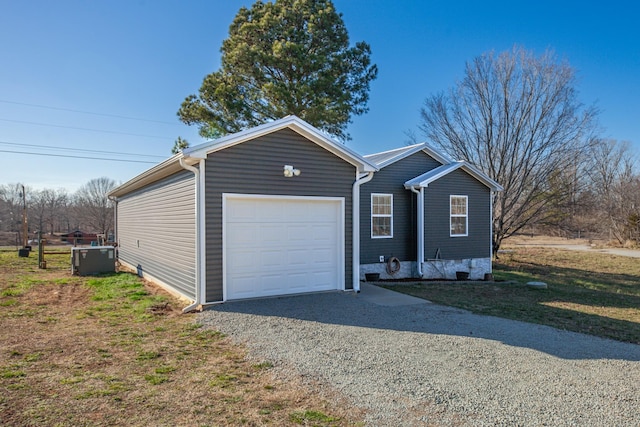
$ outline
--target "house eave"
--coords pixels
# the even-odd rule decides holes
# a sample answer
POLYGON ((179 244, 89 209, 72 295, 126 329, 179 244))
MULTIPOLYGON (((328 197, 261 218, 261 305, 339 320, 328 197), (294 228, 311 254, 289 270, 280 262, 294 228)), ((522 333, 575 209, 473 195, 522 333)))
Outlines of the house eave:
POLYGON ((370 154, 363 157, 368 160, 373 157, 383 154, 388 154, 392 156, 385 160, 375 164, 380 169, 381 169, 395 163, 420 151, 422 151, 437 161, 442 164, 448 164, 452 162, 452 160, 438 152, 426 143, 420 143, 408 147, 398 148, 386 151, 370 154), (395 151, 397 155, 392 155, 395 151))
POLYGON ((190 165, 194 165, 198 163, 199 159, 191 157, 185 158, 182 153, 178 153, 135 177, 112 190, 107 195, 111 198, 118 198, 178 172, 184 170, 180 164, 180 159, 183 158, 186 163, 190 165))
POLYGON ((416 189, 428 187, 429 184, 441 178, 458 169, 462 169, 477 180, 495 192, 503 191, 503 187, 471 164, 463 161, 459 161, 443 165, 426 173, 405 182, 404 185, 405 189, 416 189))

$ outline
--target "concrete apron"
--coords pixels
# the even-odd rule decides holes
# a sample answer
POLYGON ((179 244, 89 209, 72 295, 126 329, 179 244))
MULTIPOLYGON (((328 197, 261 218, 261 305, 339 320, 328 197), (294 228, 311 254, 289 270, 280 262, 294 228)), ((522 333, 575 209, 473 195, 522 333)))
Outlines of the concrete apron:
POLYGON ((402 306, 422 304, 428 304, 432 302, 419 298, 373 285, 369 283, 360 283, 361 292, 356 294, 358 298, 371 303, 382 306, 402 306))

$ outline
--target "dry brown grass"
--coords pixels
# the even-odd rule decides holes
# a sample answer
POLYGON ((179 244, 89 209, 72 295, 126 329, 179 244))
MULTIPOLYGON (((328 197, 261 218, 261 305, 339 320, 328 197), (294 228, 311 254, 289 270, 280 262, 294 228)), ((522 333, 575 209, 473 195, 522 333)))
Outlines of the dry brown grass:
POLYGON ((559 328, 633 343, 640 344, 640 259, 627 257, 603 254, 596 252, 573 251, 541 247, 513 247, 510 253, 500 254, 500 259, 494 262, 494 276, 501 282, 427 282, 397 286, 393 289, 443 304, 462 308, 478 313, 543 324, 559 328), (548 289, 532 289, 524 285, 530 281, 542 281, 548 283, 548 289))
POLYGON ((67 256, 48 256, 48 270, 38 270, 35 258, 18 258, 15 251, 0 253, 0 425, 25 426, 34 425, 87 426, 117 425, 158 426, 196 425, 205 426, 319 425, 340 426, 361 425, 362 413, 334 402, 320 399, 315 384, 299 379, 286 383, 274 377, 269 360, 256 363, 247 359, 244 350, 219 333, 195 326, 193 316, 179 314, 182 304, 160 290, 129 274, 94 279, 69 276, 67 256))

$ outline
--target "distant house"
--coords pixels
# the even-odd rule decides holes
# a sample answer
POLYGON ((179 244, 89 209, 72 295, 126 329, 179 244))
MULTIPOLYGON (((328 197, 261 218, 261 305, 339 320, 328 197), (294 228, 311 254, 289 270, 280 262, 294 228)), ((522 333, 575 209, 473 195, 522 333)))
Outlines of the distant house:
POLYGON ((80 245, 86 245, 91 244, 91 242, 97 240, 97 234, 90 233, 86 233, 79 230, 74 231, 69 233, 61 234, 61 241, 63 242, 80 245))
POLYGON ((450 277, 453 270, 464 269, 477 278, 491 271, 491 192, 502 190, 499 185, 467 163, 452 162, 425 145, 418 145, 369 156, 361 156, 295 116, 282 119, 186 149, 113 190, 109 195, 116 204, 116 236, 120 263, 194 303, 184 310, 200 305, 238 299, 334 290, 359 290, 365 272, 375 271, 390 277, 450 277))

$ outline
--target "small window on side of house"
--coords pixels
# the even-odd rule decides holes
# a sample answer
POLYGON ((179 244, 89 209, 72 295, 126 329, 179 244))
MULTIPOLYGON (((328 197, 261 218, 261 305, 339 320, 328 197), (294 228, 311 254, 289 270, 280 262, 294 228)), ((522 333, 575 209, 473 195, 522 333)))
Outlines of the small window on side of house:
POLYGON ((379 194, 373 193, 371 196, 371 238, 393 238, 393 195, 389 194, 379 194))
POLYGON ((468 196, 450 195, 450 236, 455 237, 468 236, 468 196))

